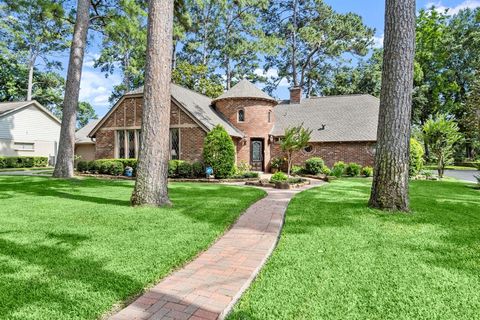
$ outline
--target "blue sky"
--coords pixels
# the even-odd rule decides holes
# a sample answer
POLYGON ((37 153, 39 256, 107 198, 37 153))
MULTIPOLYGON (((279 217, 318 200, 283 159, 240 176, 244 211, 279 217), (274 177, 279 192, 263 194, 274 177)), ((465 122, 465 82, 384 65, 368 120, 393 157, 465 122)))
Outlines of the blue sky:
MULTIPOLYGON (((110 107, 108 99, 112 90, 113 86, 121 82, 121 77, 117 74, 110 75, 107 79, 99 69, 92 68, 94 60, 98 55, 99 50, 97 41, 93 41, 87 50, 82 77, 80 96, 80 100, 90 102, 94 107, 98 115, 102 116, 107 113, 110 107)), ((364 20, 365 24, 376 29, 376 41, 379 46, 382 42, 384 25, 384 0, 324 0, 329 4, 338 12, 353 12, 362 16, 364 20)), ((417 0, 417 9, 429 7, 434 5, 442 9, 449 8, 454 13, 463 8, 473 8, 480 7, 480 0, 417 0)), ((68 59, 68 52, 55 57, 63 62, 64 66, 63 75, 66 72, 68 59)), ((282 86, 275 94, 280 98, 286 98, 288 95, 288 90, 286 86, 282 86)))

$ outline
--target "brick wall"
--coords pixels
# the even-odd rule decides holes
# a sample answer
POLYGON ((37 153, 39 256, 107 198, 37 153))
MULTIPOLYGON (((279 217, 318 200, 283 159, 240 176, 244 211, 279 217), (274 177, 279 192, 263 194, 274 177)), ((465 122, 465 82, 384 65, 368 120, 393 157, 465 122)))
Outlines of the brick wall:
MULTIPOLYGON (((139 96, 124 99, 120 105, 116 109, 105 121, 101 128, 96 132, 96 146, 95 159, 115 158, 115 131, 123 129, 141 129, 141 120, 143 109, 143 98, 139 96)), ((179 128, 180 136, 180 158, 191 162, 202 160, 203 147, 203 143, 206 133, 201 127, 176 105, 172 103, 171 107, 170 124, 170 128, 179 128)))
MULTIPOLYGON (((374 143, 370 142, 331 142, 327 143, 312 143, 310 144, 313 148, 312 152, 308 153, 301 151, 297 152, 294 158, 294 165, 303 165, 306 160, 312 157, 319 157, 323 159, 328 167, 332 167, 334 163, 338 161, 351 162, 356 162, 363 166, 373 166, 374 162, 374 143)), ((272 146, 272 157, 284 157, 284 156, 279 143, 274 143, 272 146)))
POLYGON ((250 138, 260 138, 264 139, 264 155, 266 170, 269 170, 270 154, 270 150, 268 136, 273 126, 275 120, 273 110, 276 104, 275 102, 265 100, 253 99, 224 99, 216 102, 216 109, 219 113, 223 114, 228 121, 240 130, 245 133, 247 139, 235 141, 237 149, 237 163, 243 162, 250 163, 250 138), (238 122, 238 111, 243 109, 245 117, 243 122, 238 122))

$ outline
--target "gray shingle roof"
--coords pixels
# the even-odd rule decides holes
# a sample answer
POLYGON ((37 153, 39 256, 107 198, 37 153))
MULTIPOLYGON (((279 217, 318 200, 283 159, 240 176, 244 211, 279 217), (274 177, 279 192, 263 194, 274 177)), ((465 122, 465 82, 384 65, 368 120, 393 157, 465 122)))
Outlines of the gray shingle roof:
MULTIPOLYGON (((184 107, 185 110, 201 123, 209 130, 219 124, 223 126, 229 134, 230 136, 239 137, 243 137, 244 134, 231 125, 228 121, 212 109, 212 99, 189 89, 183 87, 172 83, 171 90, 172 98, 184 107)), ((126 94, 127 95, 143 94, 143 86, 126 94)))
POLYGON ((93 144, 94 142, 88 136, 88 135, 93 129, 100 121, 101 120, 92 120, 86 125, 80 129, 76 131, 75 136, 75 143, 80 144, 93 144))
POLYGON ((229 90, 216 99, 215 101, 226 99, 249 98, 266 100, 275 102, 276 100, 258 88, 253 84, 250 81, 243 79, 229 90))
POLYGON ((289 104, 284 102, 278 105, 274 109, 275 123, 273 128, 271 134, 275 136, 282 136, 286 128, 303 124, 304 127, 312 129, 311 142, 368 141, 376 141, 377 137, 378 116, 379 108, 379 99, 370 95, 347 95, 345 96, 337 96, 303 99, 300 104, 289 104), (319 130, 324 124, 326 129, 319 130))
POLYGON ((32 103, 32 101, 22 101, 18 102, 8 102, 0 103, 0 115, 7 112, 12 111, 19 108, 23 107, 32 103))

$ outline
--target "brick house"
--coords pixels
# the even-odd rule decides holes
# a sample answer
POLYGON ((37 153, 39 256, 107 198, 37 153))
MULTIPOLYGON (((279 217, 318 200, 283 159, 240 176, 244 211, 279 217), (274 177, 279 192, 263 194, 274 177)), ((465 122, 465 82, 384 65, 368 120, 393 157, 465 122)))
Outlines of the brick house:
MULTIPOLYGON (((324 97, 303 98, 300 88, 291 88, 289 101, 277 101, 246 80, 243 80, 215 100, 172 83, 172 100, 170 120, 170 140, 171 158, 193 162, 202 160, 203 142, 207 132, 217 125, 222 125, 233 139, 237 152, 237 163, 248 162, 255 171, 269 171, 272 157, 283 157, 279 142, 286 128, 300 124, 313 130, 310 144, 296 156, 295 163, 302 164, 306 159, 316 156, 323 158, 328 166, 332 166, 336 161, 356 162, 362 165, 373 165, 378 119, 379 99, 369 95, 355 95, 324 97)), ((95 139, 95 155, 96 159, 111 158, 134 158, 138 156, 143 100, 143 89, 138 89, 124 95, 90 132, 89 137, 95 139)))

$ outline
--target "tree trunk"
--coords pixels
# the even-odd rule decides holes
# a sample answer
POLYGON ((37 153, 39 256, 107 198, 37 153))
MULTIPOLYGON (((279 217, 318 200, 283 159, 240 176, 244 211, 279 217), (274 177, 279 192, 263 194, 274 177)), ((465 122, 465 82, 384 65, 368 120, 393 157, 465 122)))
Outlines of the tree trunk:
POLYGON ((413 65, 415 50, 415 0, 386 0, 384 59, 377 143, 374 177, 369 205, 374 208, 389 210, 409 211, 408 189, 409 175, 409 155, 410 125, 413 84, 413 65))
POLYGON ((144 91, 144 109, 142 117, 142 126, 141 139, 142 143, 140 147, 135 188, 131 199, 132 205, 138 206, 145 205, 162 206, 171 204, 169 199, 167 186, 168 182, 169 140, 169 127, 170 123, 172 55, 173 40, 172 36, 174 0, 149 0, 147 58, 144 91))
POLYGON ((297 73, 297 63, 296 59, 297 59, 296 55, 297 47, 297 20, 298 0, 294 0, 293 3, 293 11, 292 24, 293 22, 292 31, 292 51, 291 64, 292 70, 293 86, 296 87, 300 84, 298 84, 297 73))
POLYGON ((33 82, 34 64, 34 60, 29 63, 29 69, 28 82, 27 97, 26 101, 30 101, 32 100, 33 82))
POLYGON ((63 112, 58 154, 53 176, 59 178, 69 178, 73 177, 74 171, 74 156, 75 138, 76 120, 79 96, 81 77, 89 23, 89 16, 90 0, 78 0, 76 19, 70 53, 63 106, 63 112))

